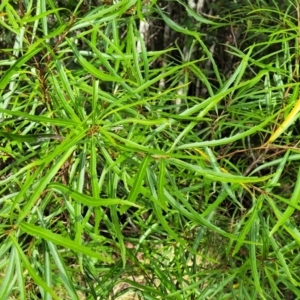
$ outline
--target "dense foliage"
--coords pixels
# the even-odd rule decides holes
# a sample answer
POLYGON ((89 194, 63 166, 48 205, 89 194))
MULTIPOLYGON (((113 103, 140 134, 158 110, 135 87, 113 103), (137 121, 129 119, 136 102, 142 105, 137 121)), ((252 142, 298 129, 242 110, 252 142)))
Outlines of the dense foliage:
POLYGON ((0 3, 0 137, 0 209, 1 257, 0 299, 228 299, 295 299, 300 297, 299 276, 300 164, 299 141, 299 4, 295 1, 204 1, 143 1, 139 0, 105 1, 6 1, 0 3))

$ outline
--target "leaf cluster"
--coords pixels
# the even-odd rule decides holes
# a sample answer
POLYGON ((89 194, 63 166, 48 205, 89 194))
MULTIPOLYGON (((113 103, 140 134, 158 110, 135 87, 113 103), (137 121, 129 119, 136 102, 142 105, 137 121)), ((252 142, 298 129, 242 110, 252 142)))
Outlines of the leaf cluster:
POLYGON ((155 1, 128 0, 95 2, 80 1, 75 5, 46 1, 20 1, 19 5, 4 0, 0 5, 0 23, 9 38, 1 52, 0 75, 0 256, 1 260, 0 299, 127 299, 134 294, 135 299, 281 299, 300 296, 299 281, 299 224, 300 167, 298 116, 300 111, 298 37, 299 3, 290 1, 280 7, 274 2, 247 1, 239 8, 234 1, 219 13, 218 7, 210 6, 210 14, 196 12, 184 1, 163 1, 166 7, 155 1), (158 20, 176 39, 164 49, 153 49, 151 38, 142 35, 139 26, 146 21, 153 25, 158 20), (181 7, 181 14, 172 19, 172 4, 181 7))

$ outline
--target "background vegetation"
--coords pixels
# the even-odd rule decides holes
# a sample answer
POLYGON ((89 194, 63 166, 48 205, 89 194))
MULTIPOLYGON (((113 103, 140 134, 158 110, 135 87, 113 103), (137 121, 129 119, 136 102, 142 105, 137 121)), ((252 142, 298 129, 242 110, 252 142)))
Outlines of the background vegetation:
POLYGON ((291 299, 300 299, 299 276, 300 167, 299 141, 299 2, 293 1, 186 1, 124 0, 120 1, 5 1, 0 4, 0 73, 0 220, 0 299, 291 299))

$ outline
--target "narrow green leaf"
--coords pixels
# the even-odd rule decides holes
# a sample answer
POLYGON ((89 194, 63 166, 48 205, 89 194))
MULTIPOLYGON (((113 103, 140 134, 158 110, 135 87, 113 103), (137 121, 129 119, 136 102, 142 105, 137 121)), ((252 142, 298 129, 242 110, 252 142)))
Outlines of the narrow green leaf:
POLYGON ((116 198, 117 199, 113 199, 107 198, 108 199, 100 198, 95 198, 78 192, 68 187, 58 183, 52 183, 48 185, 48 188, 57 190, 59 192, 69 196, 74 200, 85 205, 90 206, 98 207, 99 206, 123 205, 129 206, 140 207, 140 206, 129 201, 116 198))
POLYGON ((180 3, 180 4, 184 6, 189 15, 196 19, 198 22, 209 25, 223 25, 222 23, 218 23, 211 21, 210 20, 205 18, 199 14, 197 13, 187 5, 181 1, 179 0, 176 1, 180 3))
MULTIPOLYGON (((265 300, 264 293, 261 287, 260 280, 261 282, 259 269, 257 265, 257 255, 256 244, 259 242, 257 241, 259 234, 258 230, 259 222, 259 218, 257 218, 257 214, 255 212, 255 219, 252 223, 251 226, 250 235, 250 239, 253 243, 249 245, 250 249, 249 251, 250 253, 250 264, 255 287, 261 298, 265 300)), ((260 208, 259 207, 259 203, 257 203, 255 210, 260 208)))
POLYGON ((0 136, 2 136, 8 139, 9 140, 21 142, 28 142, 28 143, 32 142, 36 142, 48 140, 54 139, 52 140, 62 140, 63 138, 63 137, 58 135, 52 134, 28 134, 24 135, 14 134, 9 133, 0 131, 0 136))
POLYGON ((92 194, 93 198, 98 198, 99 196, 100 191, 98 183, 97 164, 96 142, 96 140, 94 136, 92 134, 90 141, 90 168, 91 180, 92 194))
POLYGON ((123 82, 123 80, 117 77, 112 76, 106 73, 105 73, 99 69, 98 69, 93 65, 86 60, 79 52, 75 46, 70 40, 66 38, 76 57, 81 66, 92 75, 101 80, 104 81, 119 82, 123 82))
POLYGON ((72 127, 78 124, 70 120, 61 119, 57 118, 53 118, 42 116, 30 114, 20 111, 13 111, 5 109, 0 108, 0 112, 4 113, 8 115, 19 116, 17 117, 22 117, 25 119, 34 121, 42 123, 57 125, 57 126, 72 127))
POLYGON ((162 157, 160 160, 159 173, 157 183, 158 181, 158 195, 159 199, 162 204, 162 208, 163 207, 166 212, 167 210, 167 206, 166 199, 164 194, 165 182, 165 172, 166 170, 165 161, 162 157))
POLYGON ((15 268, 16 268, 15 264, 15 260, 16 252, 15 248, 13 248, 9 256, 7 268, 6 266, 5 271, 5 277, 4 275, 2 282, 1 280, 0 293, 0 299, 6 299, 7 295, 9 295, 11 292, 11 288, 12 288, 10 284, 13 280, 15 268))
POLYGON ((193 143, 184 144, 176 147, 175 149, 182 149, 201 148, 206 146, 213 147, 213 146, 226 145, 232 143, 236 141, 244 138, 251 135, 260 130, 274 118, 274 116, 270 116, 272 117, 267 118, 260 124, 256 126, 251 127, 250 129, 241 133, 239 133, 230 137, 223 138, 218 140, 211 140, 193 143))
MULTIPOLYGON (((18 223, 19 223, 25 218, 32 208, 37 200, 40 196, 42 193, 44 189, 51 180, 57 173, 58 171, 66 161, 74 150, 76 149, 76 146, 73 146, 69 145, 71 146, 62 156, 56 164, 54 164, 48 172, 42 179, 30 198, 30 200, 25 206, 19 216, 17 224, 18 223)), ((51 158, 50 154, 48 158, 51 158)), ((13 211, 13 206, 12 209, 13 211)))
MULTIPOLYGON (((56 266, 59 271, 59 277, 69 293, 71 299, 77 300, 79 299, 74 286, 74 282, 73 282, 65 265, 64 261, 62 257, 62 253, 58 251, 56 247, 52 242, 48 240, 46 242, 45 240, 42 242, 46 243, 45 247, 48 247, 47 251, 49 251, 47 256, 50 256, 49 253, 50 252, 52 256, 54 262, 56 266)), ((45 226, 44 217, 39 209, 37 209, 38 217, 42 227, 45 228, 45 226)), ((53 273, 54 272, 50 272, 52 273, 47 275, 52 277, 53 273)), ((51 267, 51 265, 49 265, 49 270, 51 267)))
POLYGON ((118 121, 114 123, 113 122, 113 126, 115 126, 128 123, 138 124, 149 125, 147 126, 163 124, 168 123, 168 120, 164 118, 156 119, 152 120, 146 119, 140 119, 130 118, 126 118, 126 119, 118 121))
POLYGON ((253 224, 257 218, 257 207, 256 209, 257 203, 256 206, 251 209, 247 214, 240 222, 242 223, 243 227, 242 231, 239 234, 239 238, 242 240, 237 242, 234 249, 232 253, 232 256, 235 256, 243 245, 243 241, 246 237, 248 233, 249 233, 251 229, 253 224), (248 220, 245 219, 248 217, 248 220))
MULTIPOLYGON (((48 286, 52 286, 53 278, 52 279, 53 271, 51 265, 51 260, 49 250, 45 241, 42 241, 42 242, 44 253, 44 275, 45 280, 48 286)), ((43 298, 46 300, 50 300, 52 299, 50 294, 45 291, 43 298)))
POLYGON ((74 283, 70 277, 70 276, 65 265, 63 258, 62 258, 60 253, 52 242, 48 241, 47 240, 47 244, 49 248, 52 255, 52 257, 59 271, 59 274, 62 282, 68 291, 71 298, 75 300, 79 299, 74 286, 74 283))
MULTIPOLYGON (((131 203, 135 203, 137 198, 138 194, 141 193, 140 189, 141 189, 144 178, 150 159, 150 155, 149 154, 144 157, 144 158, 135 177, 134 183, 130 192, 128 196, 128 201, 131 203)), ((122 214, 129 208, 125 206, 124 206, 120 208, 120 213, 122 214)))
POLYGON ((51 78, 51 80, 55 89, 57 97, 59 98, 59 103, 63 106, 64 110, 69 114, 70 119, 76 123, 80 124, 80 120, 79 118, 74 111, 72 107, 72 105, 74 106, 76 102, 75 99, 74 92, 71 87, 69 81, 62 65, 60 61, 56 61, 56 67, 58 71, 58 73, 60 77, 60 81, 64 87, 64 91, 66 91, 66 95, 63 92, 56 78, 52 73, 51 78), (67 101, 66 97, 67 96, 70 101, 67 101))
MULTIPOLYGON (((291 216, 294 213, 295 209, 293 206, 288 206, 287 208, 269 234, 271 236, 277 231, 279 227, 283 225, 291 216)), ((299 167, 297 176, 297 180, 295 186, 290 202, 297 205, 299 203, 300 195, 300 167, 299 167)))
POLYGON ((54 9, 48 10, 44 12, 43 12, 31 17, 28 17, 31 15, 25 15, 20 21, 20 25, 22 26, 26 23, 34 22, 35 21, 45 17, 53 13, 55 13, 62 10, 67 10, 64 8, 58 8, 54 9))
POLYGON ((49 230, 44 228, 23 222, 19 225, 22 231, 33 236, 37 236, 44 239, 44 240, 49 241, 55 244, 55 245, 59 245, 72 250, 77 253, 81 253, 86 255, 89 257, 94 257, 102 261, 107 262, 112 262, 114 261, 110 258, 103 257, 103 255, 92 249, 88 247, 79 244, 69 239, 65 238, 58 234, 56 234, 49 230))
POLYGON ((0 91, 5 89, 5 88, 10 81, 15 80, 15 75, 18 74, 19 69, 29 60, 35 55, 40 52, 43 48, 39 47, 33 49, 20 57, 1 77, 0 82, 0 91))
POLYGON ((46 283, 37 273, 31 265, 27 257, 23 251, 22 250, 18 242, 13 234, 11 234, 10 237, 15 247, 18 252, 20 257, 29 273, 32 278, 36 284, 40 286, 51 295, 54 299, 59 300, 61 299, 54 293, 54 292, 46 283))
MULTIPOLYGON (((110 212, 112 220, 113 226, 117 239, 120 250, 122 260, 123 264, 123 269, 125 269, 126 265, 126 249, 123 236, 119 218, 117 211, 117 207, 114 205, 110 207, 110 212)), ((109 173, 109 196, 114 197, 116 197, 116 193, 119 181, 119 176, 111 171, 109 173)))
POLYGON ((178 159, 173 158, 169 158, 167 161, 168 164, 177 166, 181 168, 186 168, 193 171, 198 173, 198 174, 215 181, 226 182, 237 183, 241 183, 260 182, 265 181, 271 177, 272 176, 254 177, 249 177, 234 175, 229 174, 224 172, 222 173, 217 172, 213 171, 210 169, 205 169, 199 166, 194 165, 190 164, 178 159))
MULTIPOLYGON (((138 94, 140 93, 134 93, 133 89, 124 81, 126 80, 122 78, 114 69, 110 64, 109 62, 102 54, 97 48, 97 47, 87 40, 85 40, 86 42, 91 48, 97 56, 103 65, 115 79, 114 81, 116 82, 120 82, 120 86, 121 84, 127 92, 134 95, 137 99, 140 99, 142 97, 138 94)), ((137 86, 139 85, 133 82, 131 83, 134 84, 137 86)))
POLYGON ((134 76, 137 80, 138 85, 140 85, 144 83, 144 81, 140 67, 139 60, 139 54, 136 49, 136 38, 134 34, 133 27, 133 22, 135 22, 136 21, 132 18, 130 18, 128 26, 128 36, 127 43, 130 45, 132 54, 133 54, 133 64, 134 68, 135 76, 134 76))
POLYGON ((24 277, 24 271, 18 251, 14 248, 14 250, 16 253, 15 261, 17 278, 18 282, 19 292, 20 293, 19 296, 20 300, 26 300, 26 287, 24 277))

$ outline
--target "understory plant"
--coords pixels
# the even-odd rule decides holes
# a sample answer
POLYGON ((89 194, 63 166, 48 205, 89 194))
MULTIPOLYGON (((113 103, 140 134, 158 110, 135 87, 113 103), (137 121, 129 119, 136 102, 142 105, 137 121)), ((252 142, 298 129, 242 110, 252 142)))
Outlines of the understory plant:
POLYGON ((281 7, 273 1, 242 1, 243 5, 230 1, 220 1, 219 6, 207 2, 206 7, 192 6, 190 1, 146 1, 136 0, 67 2, 44 0, 40 1, 3 1, 0 5, 1 42, 0 79, 0 269, 0 299, 258 299, 296 299, 300 297, 299 280, 299 199, 300 195, 299 110, 299 5, 297 1, 287 1, 281 7), (153 28, 164 31, 168 43, 159 40, 153 28))

